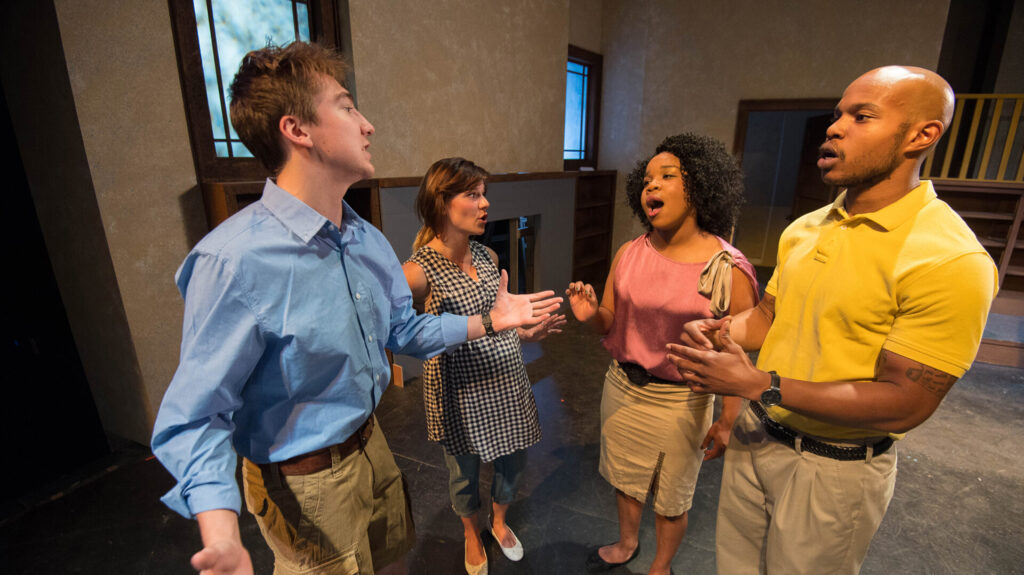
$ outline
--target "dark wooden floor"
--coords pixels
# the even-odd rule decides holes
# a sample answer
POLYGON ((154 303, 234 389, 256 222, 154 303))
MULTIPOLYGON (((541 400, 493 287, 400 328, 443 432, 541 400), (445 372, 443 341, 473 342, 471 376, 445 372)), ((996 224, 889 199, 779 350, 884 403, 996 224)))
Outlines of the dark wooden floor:
MULTIPOLYGON (((864 574, 1024 573, 1024 447, 1024 370, 979 363, 956 385, 934 417, 899 443, 899 473, 895 496, 862 570, 864 574)), ((544 430, 544 440, 529 451, 529 467, 521 499, 511 507, 509 521, 525 545, 526 556, 518 565, 506 561, 493 542, 488 550, 492 573, 581 574, 587 549, 617 538, 613 492, 597 473, 600 387, 608 359, 597 338, 576 325, 556 339, 524 347, 544 430)), ((58 487, 42 487, 30 509, 0 525, 0 572, 11 574, 189 574, 188 557, 200 546, 195 524, 169 511, 157 500, 173 483, 165 471, 141 446, 122 446, 114 459, 58 487), (64 495, 48 501, 47 489, 64 495)), ((411 573, 454 574, 462 572, 461 525, 450 509, 440 448, 426 440, 419 380, 411 380, 405 389, 389 388, 377 413, 398 461, 409 478, 419 542, 410 557, 411 573)), ((675 573, 714 574, 714 524, 721 465, 717 460, 703 466, 687 535, 674 562, 675 573)), ((242 514, 243 537, 252 552, 257 573, 271 574, 273 561, 250 515, 242 514)), ((655 553, 653 519, 648 511, 641 526, 642 551, 635 561, 617 573, 645 573, 655 553)))

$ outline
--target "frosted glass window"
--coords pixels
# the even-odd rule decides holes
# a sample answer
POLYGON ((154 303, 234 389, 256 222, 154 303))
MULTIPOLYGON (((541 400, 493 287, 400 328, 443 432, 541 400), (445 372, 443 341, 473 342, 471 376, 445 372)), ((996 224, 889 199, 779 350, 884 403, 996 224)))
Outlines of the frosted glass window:
POLYGON ((564 133, 563 159, 570 160, 581 160, 585 158, 585 150, 587 128, 586 115, 587 108, 589 67, 575 62, 569 61, 567 65, 565 126, 564 133))
POLYGON ((306 0, 193 0, 197 26, 197 33, 216 153, 218 157, 253 157, 240 140, 230 123, 227 90, 245 54, 252 50, 264 47, 269 43, 284 45, 295 40, 310 41, 309 9, 306 0))

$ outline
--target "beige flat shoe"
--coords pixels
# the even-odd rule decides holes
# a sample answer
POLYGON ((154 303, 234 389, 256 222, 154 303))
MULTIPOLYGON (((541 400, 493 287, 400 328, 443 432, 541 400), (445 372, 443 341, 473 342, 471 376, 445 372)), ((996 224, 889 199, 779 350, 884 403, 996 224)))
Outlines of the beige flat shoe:
MULTIPOLYGON (((488 575, 488 562, 486 558, 486 547, 485 549, 485 559, 483 563, 476 565, 471 565, 468 561, 468 559, 464 559, 464 565, 468 575, 488 575)), ((464 557, 468 556, 468 541, 464 541, 464 557)))
POLYGON ((506 547, 502 545, 493 528, 493 519, 491 519, 489 527, 493 538, 497 541, 502 552, 508 559, 514 562, 520 561, 524 555, 524 549, 520 540, 506 523, 506 528, 516 541, 512 547, 506 547))

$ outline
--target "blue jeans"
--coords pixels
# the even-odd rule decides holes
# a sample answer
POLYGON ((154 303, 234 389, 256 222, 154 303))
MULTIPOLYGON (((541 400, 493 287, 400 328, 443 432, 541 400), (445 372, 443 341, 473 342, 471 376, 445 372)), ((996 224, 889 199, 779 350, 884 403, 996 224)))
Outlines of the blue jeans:
MULTIPOLYGON (((473 516, 481 507, 479 491, 479 475, 481 460, 478 454, 451 455, 444 449, 444 458, 449 471, 449 489, 453 510, 461 517, 473 516)), ((524 449, 494 459, 494 476, 491 487, 491 497, 493 502, 499 504, 509 504, 514 500, 526 465, 526 450, 524 449)))

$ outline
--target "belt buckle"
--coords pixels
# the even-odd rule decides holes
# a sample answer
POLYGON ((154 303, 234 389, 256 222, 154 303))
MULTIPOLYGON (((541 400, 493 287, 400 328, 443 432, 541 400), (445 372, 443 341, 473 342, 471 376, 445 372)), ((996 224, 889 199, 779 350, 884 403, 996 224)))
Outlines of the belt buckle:
POLYGON ((618 364, 631 383, 639 387, 646 386, 649 382, 649 373, 639 365, 627 362, 618 364))
POLYGON ((371 415, 369 419, 357 430, 357 436, 361 448, 365 448, 369 438, 371 436, 373 429, 373 416, 371 415))

